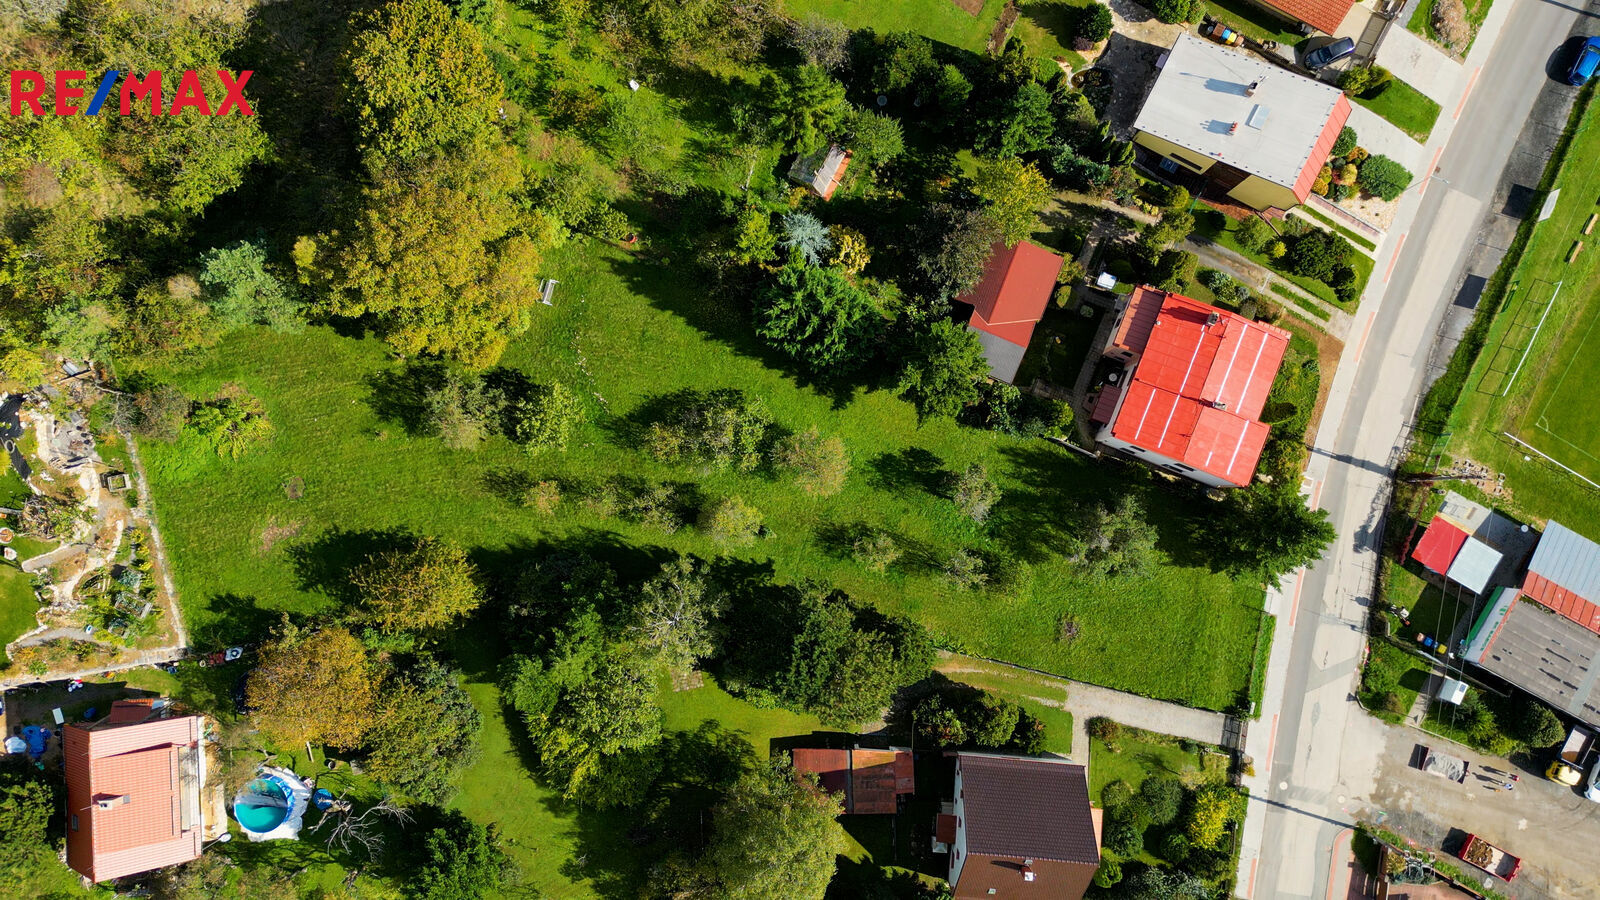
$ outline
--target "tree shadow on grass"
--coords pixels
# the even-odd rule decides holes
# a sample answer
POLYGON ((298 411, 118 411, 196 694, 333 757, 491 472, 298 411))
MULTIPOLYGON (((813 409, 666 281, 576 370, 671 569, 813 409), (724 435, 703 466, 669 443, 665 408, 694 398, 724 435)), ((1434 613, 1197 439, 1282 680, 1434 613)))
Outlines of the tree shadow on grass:
POLYGON ((874 487, 899 496, 907 496, 923 493, 939 497, 948 497, 954 473, 945 468, 944 460, 932 451, 917 447, 909 447, 898 451, 881 453, 868 461, 869 481, 874 487))
POLYGON ((288 554, 302 589, 321 594, 342 605, 351 605, 359 598, 350 578, 351 572, 373 555, 410 545, 418 539, 416 533, 407 528, 349 530, 335 527, 290 547, 288 554))
POLYGON ((942 569, 945 561, 934 546, 889 529, 874 526, 864 522, 830 523, 822 524, 815 532, 815 541, 818 547, 831 556, 841 559, 855 559, 857 543, 881 534, 889 538, 900 555, 885 569, 910 574, 924 574, 942 569))
POLYGON ((262 607, 258 597, 227 592, 211 596, 208 605, 209 617, 190 631, 190 644, 203 651, 213 651, 240 644, 255 642, 267 636, 283 617, 283 612, 262 607))
POLYGON ((419 436, 429 432, 424 397, 444 381, 446 373, 445 365, 435 362, 416 362, 374 372, 366 378, 369 394, 365 401, 380 419, 399 423, 411 436, 419 436))

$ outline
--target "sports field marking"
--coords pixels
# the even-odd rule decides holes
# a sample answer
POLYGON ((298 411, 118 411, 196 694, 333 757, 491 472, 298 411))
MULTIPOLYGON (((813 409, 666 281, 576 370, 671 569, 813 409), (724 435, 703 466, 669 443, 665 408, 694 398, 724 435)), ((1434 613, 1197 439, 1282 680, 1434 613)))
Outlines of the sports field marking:
MULTIPOLYGON (((1554 306, 1563 282, 1559 281, 1555 284, 1555 291, 1546 303, 1534 332, 1523 352, 1515 369, 1512 373, 1501 393, 1502 397, 1506 396, 1517 377, 1530 352, 1536 341, 1550 310, 1554 306)), ((1568 365, 1570 369, 1571 360, 1568 365)))
POLYGON ((1600 485, 1567 466, 1525 441, 1508 432, 1502 432, 1503 436, 1550 462, 1563 470, 1593 487, 1600 490, 1600 485))

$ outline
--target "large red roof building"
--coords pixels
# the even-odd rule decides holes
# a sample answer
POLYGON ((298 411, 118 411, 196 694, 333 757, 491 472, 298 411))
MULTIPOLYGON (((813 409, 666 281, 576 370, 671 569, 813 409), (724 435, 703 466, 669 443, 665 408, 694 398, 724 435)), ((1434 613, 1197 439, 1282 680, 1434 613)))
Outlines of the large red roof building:
POLYGON ((187 862, 200 856, 203 844, 206 766, 203 744, 203 719, 199 716, 166 716, 166 701, 117 701, 106 718, 89 725, 68 724, 63 728, 63 762, 67 786, 67 864, 90 881, 101 882, 187 862))
POLYGON ((1098 441, 1169 471, 1215 487, 1242 487, 1251 481, 1270 429, 1259 419, 1290 340, 1286 331, 1180 295, 1142 285, 1132 293, 1106 354, 1127 364, 1119 384, 1107 384, 1095 405, 1090 421, 1101 423, 1098 441))
POLYGON ((1034 327, 1042 318, 1064 262, 1062 257, 1028 241, 1021 241, 1013 247, 998 242, 993 247, 982 278, 974 288, 958 300, 974 307, 968 326, 977 333, 991 367, 991 377, 1007 383, 1013 382, 1031 340, 1034 327))

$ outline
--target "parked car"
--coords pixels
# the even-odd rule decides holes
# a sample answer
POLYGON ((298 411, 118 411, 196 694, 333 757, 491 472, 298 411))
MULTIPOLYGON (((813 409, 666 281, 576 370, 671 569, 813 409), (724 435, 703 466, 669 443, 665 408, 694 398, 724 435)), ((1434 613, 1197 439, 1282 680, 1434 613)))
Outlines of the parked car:
POLYGON ((1307 68, 1316 70, 1354 54, 1355 50, 1355 43, 1353 39, 1348 37, 1339 39, 1310 51, 1305 55, 1304 64, 1307 68))
POLYGON ((1577 56, 1567 74, 1567 80, 1570 85, 1580 86, 1586 83, 1595 73, 1600 66, 1600 36, 1593 36, 1586 39, 1579 49, 1577 56))
POLYGON ((1585 795, 1588 800, 1596 802, 1600 802, 1600 763, 1596 763, 1591 771, 1585 787, 1585 795))

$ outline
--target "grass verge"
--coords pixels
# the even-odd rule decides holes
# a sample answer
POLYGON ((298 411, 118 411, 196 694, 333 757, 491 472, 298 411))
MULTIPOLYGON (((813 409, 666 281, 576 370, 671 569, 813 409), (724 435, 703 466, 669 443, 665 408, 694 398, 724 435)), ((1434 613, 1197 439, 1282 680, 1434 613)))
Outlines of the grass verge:
POLYGON ((1353 98, 1355 102, 1367 108, 1392 123, 1420 143, 1426 143, 1440 112, 1439 104, 1402 80, 1395 78, 1383 92, 1372 98, 1357 96, 1353 98))

